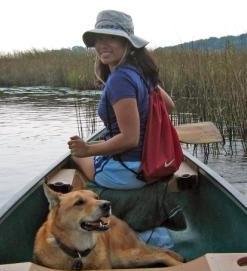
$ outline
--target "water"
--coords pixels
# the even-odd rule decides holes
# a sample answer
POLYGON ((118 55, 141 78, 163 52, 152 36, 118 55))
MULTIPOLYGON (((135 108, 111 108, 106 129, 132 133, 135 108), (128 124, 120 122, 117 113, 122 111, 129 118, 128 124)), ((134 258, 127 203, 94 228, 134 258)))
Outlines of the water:
POLYGON ((85 92, 74 91, 67 89, 53 89, 43 87, 39 88, 32 88, 0 89, 0 190, 0 206, 36 176, 40 175, 44 171, 48 168, 50 164, 56 161, 62 156, 68 152, 67 143, 70 136, 78 134, 74 102, 74 98, 80 98, 84 109, 82 117, 83 123, 84 137, 86 138, 98 127, 103 126, 95 116, 96 107, 100 93, 95 91, 85 92))
MULTIPOLYGON (((80 99, 83 107, 82 117, 83 127, 83 134, 85 138, 89 137, 95 130, 102 127, 102 124, 95 114, 100 93, 97 91, 87 91, 82 92, 65 88, 33 87, 29 88, 0 88, 0 196, 0 206, 2 205, 24 186, 34 178, 39 175, 62 156, 68 152, 67 143, 70 136, 78 134, 76 116, 74 105, 75 99, 80 99)), ((219 157, 210 156, 209 161, 209 166, 213 168, 229 182, 234 182, 234 186, 240 191, 247 196, 247 160, 239 150, 238 155, 230 156, 225 156, 223 151, 219 157)), ((199 150, 198 154, 199 158, 203 160, 203 156, 199 150)))
MULTIPOLYGON (((247 158, 242 149, 240 142, 237 142, 234 148, 234 155, 229 155, 231 149, 228 143, 224 146, 219 146, 220 152, 217 156, 212 154, 209 157, 207 165, 215 171, 226 180, 230 183, 238 190, 247 197, 247 158)), ((198 149, 197 153, 193 153, 193 147, 187 150, 196 156, 199 160, 204 161, 204 154, 203 150, 198 149)))

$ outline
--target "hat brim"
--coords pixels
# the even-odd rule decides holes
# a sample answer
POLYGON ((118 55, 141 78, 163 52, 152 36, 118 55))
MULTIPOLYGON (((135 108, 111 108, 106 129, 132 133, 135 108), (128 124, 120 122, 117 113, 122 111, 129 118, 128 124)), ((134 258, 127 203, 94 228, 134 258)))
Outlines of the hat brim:
POLYGON ((134 35, 129 35, 124 31, 116 29, 105 29, 101 28, 103 29, 95 29, 88 31, 87 31, 83 34, 82 38, 84 42, 87 47, 94 47, 96 38, 99 35, 112 35, 121 37, 125 38, 136 48, 142 48, 146 46, 149 42, 134 35))

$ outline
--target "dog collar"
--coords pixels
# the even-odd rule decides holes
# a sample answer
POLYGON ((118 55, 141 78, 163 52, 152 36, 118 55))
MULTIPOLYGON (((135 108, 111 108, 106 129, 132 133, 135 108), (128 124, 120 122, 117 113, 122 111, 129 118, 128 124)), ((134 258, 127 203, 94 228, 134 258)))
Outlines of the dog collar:
POLYGON ((87 256, 93 249, 95 246, 91 248, 89 248, 85 250, 81 250, 73 249, 69 247, 63 243, 57 238, 55 237, 57 244, 62 251, 74 259, 71 270, 81 270, 83 266, 82 258, 87 256))
POLYGON ((89 248, 85 250, 81 250, 73 249, 69 247, 63 243, 57 238, 55 238, 56 241, 58 245, 63 251, 64 252, 73 258, 75 258, 86 257, 91 251, 94 247, 93 248, 89 248))

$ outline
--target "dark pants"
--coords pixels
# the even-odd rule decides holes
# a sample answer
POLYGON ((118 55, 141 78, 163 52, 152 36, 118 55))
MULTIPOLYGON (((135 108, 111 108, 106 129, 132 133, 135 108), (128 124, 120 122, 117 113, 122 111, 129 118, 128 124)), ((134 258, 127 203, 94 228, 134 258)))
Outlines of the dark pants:
POLYGON ((110 201, 112 205, 112 213, 119 218, 127 222, 131 228, 137 231, 143 231, 157 227, 163 225, 166 220, 167 222, 170 216, 171 218, 174 214, 173 212, 178 210, 178 206, 174 201, 172 197, 172 193, 167 193, 167 184, 163 182, 156 182, 156 183, 144 186, 143 188, 131 190, 115 190, 97 186, 94 182, 88 182, 87 188, 95 192, 103 199, 110 201))

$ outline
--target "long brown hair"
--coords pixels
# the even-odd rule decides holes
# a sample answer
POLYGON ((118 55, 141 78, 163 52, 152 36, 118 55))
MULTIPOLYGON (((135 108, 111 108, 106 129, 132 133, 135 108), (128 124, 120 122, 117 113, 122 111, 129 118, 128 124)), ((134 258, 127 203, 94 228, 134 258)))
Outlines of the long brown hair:
POLYGON ((151 51, 148 51, 145 47, 143 48, 138 49, 134 48, 131 48, 131 49, 128 54, 127 53, 125 64, 130 64, 134 66, 142 73, 145 78, 150 80, 154 85, 158 84, 160 82, 159 77, 159 70, 153 55, 152 55, 151 51))
MULTIPOLYGON (((129 45, 129 48, 126 55, 125 60, 119 65, 126 64, 130 64, 137 68, 142 75, 147 79, 149 79, 152 83, 154 85, 158 84, 160 82, 159 75, 159 70, 155 60, 153 56, 150 51, 148 51, 145 47, 143 48, 138 49, 133 47, 129 45)), ((95 72, 97 76, 98 82, 99 80, 101 84, 103 80, 105 83, 110 73, 110 69, 109 69, 108 65, 103 64, 99 59, 100 58, 96 58, 95 67, 95 72)))

